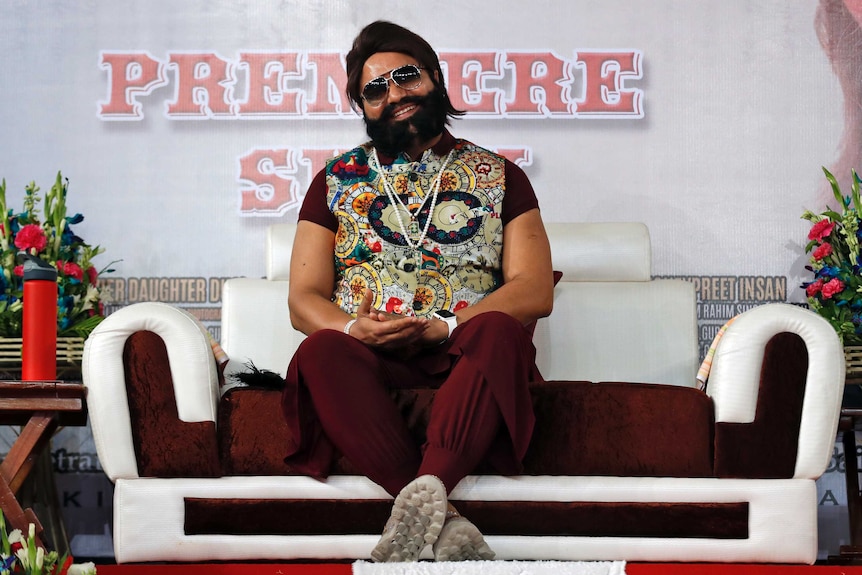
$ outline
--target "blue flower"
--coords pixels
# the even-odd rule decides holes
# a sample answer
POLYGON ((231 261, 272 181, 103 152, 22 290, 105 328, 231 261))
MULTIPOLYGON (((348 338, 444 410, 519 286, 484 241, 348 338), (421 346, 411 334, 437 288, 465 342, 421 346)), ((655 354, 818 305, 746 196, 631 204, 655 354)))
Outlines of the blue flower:
POLYGON ((823 266, 821 269, 815 272, 815 277, 822 278, 830 278, 838 277, 841 271, 839 267, 835 266, 823 266))

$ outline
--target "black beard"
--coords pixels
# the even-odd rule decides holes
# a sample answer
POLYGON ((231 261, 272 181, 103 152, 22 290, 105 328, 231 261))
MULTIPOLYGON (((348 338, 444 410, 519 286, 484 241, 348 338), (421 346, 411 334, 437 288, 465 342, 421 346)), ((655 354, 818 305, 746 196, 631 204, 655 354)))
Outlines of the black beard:
POLYGON ((382 111, 380 117, 376 120, 371 120, 364 114, 366 130, 376 148, 388 156, 395 157, 409 149, 415 144, 428 141, 442 133, 446 123, 446 110, 445 101, 441 90, 436 89, 424 96, 408 96, 402 99, 396 104, 389 104, 382 111), (412 116, 405 120, 391 121, 396 106, 401 106, 408 103, 415 103, 420 107, 412 116))

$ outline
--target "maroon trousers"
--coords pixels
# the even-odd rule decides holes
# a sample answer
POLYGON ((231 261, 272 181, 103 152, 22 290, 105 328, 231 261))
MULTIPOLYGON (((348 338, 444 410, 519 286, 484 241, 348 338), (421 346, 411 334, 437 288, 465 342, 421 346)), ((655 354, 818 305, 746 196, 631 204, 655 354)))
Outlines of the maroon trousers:
POLYGON ((292 436, 288 443, 286 462, 296 471, 320 478, 327 476, 337 449, 359 470, 394 496, 414 478, 427 473, 438 476, 449 491, 482 461, 489 461, 500 474, 518 474, 532 433, 534 420, 528 382, 538 376, 531 336, 517 320, 501 312, 490 312, 478 315, 458 327, 447 342, 406 359, 378 350, 336 330, 316 331, 301 344, 289 366, 281 405, 292 436), (437 388, 427 428, 425 445, 417 445, 391 395, 392 389, 420 387, 437 388))

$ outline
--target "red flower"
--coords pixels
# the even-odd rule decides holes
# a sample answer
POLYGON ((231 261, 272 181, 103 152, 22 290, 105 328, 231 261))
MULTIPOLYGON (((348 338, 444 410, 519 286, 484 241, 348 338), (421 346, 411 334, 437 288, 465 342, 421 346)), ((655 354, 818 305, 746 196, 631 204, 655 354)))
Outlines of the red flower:
POLYGON ((806 293, 808 297, 813 297, 820 292, 822 288, 824 283, 822 279, 819 279, 814 282, 810 284, 806 287, 806 293))
POLYGON ((59 273, 77 280, 82 281, 83 279, 84 273, 81 267, 77 264, 73 262, 69 262, 62 260, 58 260, 56 263, 56 267, 59 273))
POLYGON ((87 267, 86 273, 90 284, 96 286, 98 277, 98 272, 94 266, 87 267))
POLYGON ((833 253, 833 249, 831 244, 827 243, 823 243, 816 248, 812 254, 812 257, 816 260, 821 260, 826 257, 827 257, 833 253))
POLYGON ((23 277, 23 265, 18 265, 13 268, 13 272, 15 276, 22 277, 23 277))
POLYGON ((71 277, 80 281, 84 281, 83 280, 84 273, 81 267, 77 264, 73 262, 69 262, 57 261, 57 269, 67 276, 71 277))
POLYGON ((14 243, 16 247, 22 250, 26 250, 35 249, 37 253, 42 251, 47 246, 47 239, 43 230, 38 224, 28 224, 21 228, 15 238, 14 243))
POLYGON ((834 295, 839 293, 845 289, 845 285, 840 279, 834 278, 822 286, 821 293, 825 299, 830 299, 834 295))
POLYGON ((815 240, 820 241, 830 235, 834 228, 835 224, 829 220, 821 220, 813 225, 808 235, 809 240, 815 240))

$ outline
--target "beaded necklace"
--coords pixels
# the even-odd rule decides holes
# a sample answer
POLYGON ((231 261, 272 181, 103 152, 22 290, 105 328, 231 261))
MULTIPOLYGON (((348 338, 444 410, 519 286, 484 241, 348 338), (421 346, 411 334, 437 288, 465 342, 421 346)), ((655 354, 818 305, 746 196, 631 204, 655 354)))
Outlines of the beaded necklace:
POLYGON ((421 247, 429 229, 436 204, 443 173, 451 160, 454 150, 450 150, 443 162, 436 176, 431 188, 430 193, 426 195, 416 212, 411 211, 403 202, 384 171, 379 160, 376 147, 371 152, 369 160, 372 169, 379 173, 383 183, 384 190, 394 210, 401 231, 408 246, 412 249, 417 249, 421 247), (417 219, 429 196, 432 200, 424 227, 414 244, 403 221, 400 210, 396 203, 410 215, 410 231, 414 233, 419 232, 417 219))

